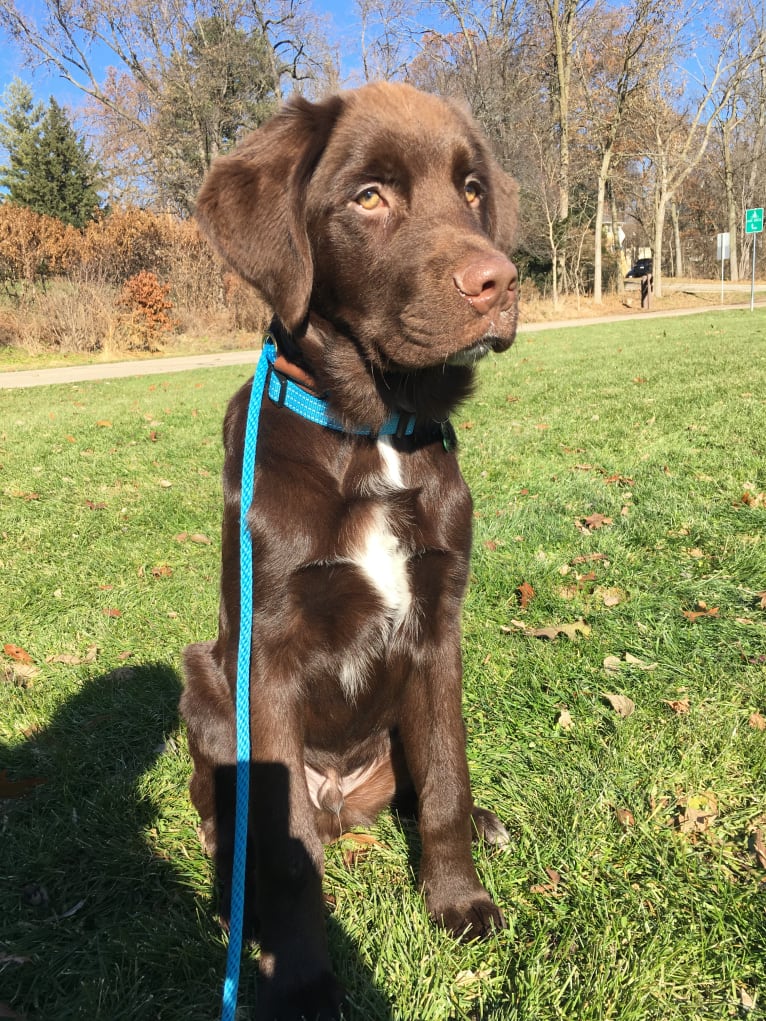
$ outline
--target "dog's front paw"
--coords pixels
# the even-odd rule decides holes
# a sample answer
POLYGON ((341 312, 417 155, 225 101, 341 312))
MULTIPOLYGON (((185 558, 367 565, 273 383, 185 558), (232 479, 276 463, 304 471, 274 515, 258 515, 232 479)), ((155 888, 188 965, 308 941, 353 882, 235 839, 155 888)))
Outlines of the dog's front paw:
POLYGON ((301 985, 289 986, 278 985, 261 975, 258 987, 258 998, 255 1016, 256 1021, 340 1021, 342 1016, 341 1009, 344 999, 344 991, 331 972, 325 971, 301 985))
POLYGON ((498 847, 506 847, 510 842, 510 837, 505 827, 498 817, 492 812, 474 805, 471 812, 473 831, 475 839, 484 841, 488 844, 498 847))
POLYGON ((505 916, 484 890, 466 900, 442 907, 430 907, 430 913, 433 920, 446 929, 455 937, 465 942, 478 938, 484 938, 496 931, 506 927, 505 916))

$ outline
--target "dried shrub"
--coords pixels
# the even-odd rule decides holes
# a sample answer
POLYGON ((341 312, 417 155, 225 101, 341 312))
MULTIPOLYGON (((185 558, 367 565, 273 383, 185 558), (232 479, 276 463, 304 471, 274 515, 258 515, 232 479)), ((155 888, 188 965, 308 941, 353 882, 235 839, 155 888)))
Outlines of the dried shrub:
POLYGON ((18 343, 30 351, 55 350, 64 353, 92 353, 112 350, 119 347, 120 339, 118 332, 120 320, 116 304, 118 295, 116 288, 84 281, 68 282, 57 282, 45 291, 37 295, 19 319, 24 326, 18 343))
POLYGON ((90 278, 101 279, 120 284, 143 271, 164 272, 173 246, 175 228, 178 221, 168 215, 160 215, 136 208, 115 210, 103 217, 88 224, 82 234, 80 253, 80 271, 90 278))
POLYGON ((143 270, 126 280, 123 286, 118 303, 127 310, 122 320, 123 327, 128 339, 129 346, 147 350, 154 350, 159 346, 162 336, 175 330, 178 322, 169 314, 175 306, 169 297, 170 285, 161 283, 155 273, 143 270))
POLYGON ((46 216, 6 201, 0 204, 0 275, 6 284, 22 283, 33 284, 49 277, 67 273, 78 260, 80 233, 74 228, 53 217, 46 216))

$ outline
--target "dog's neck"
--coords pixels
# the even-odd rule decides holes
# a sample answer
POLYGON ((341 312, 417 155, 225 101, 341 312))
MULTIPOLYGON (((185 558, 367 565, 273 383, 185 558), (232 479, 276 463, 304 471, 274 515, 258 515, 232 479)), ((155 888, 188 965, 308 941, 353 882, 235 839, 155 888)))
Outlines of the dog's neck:
POLYGON ((392 371, 373 364, 353 338, 313 312, 299 330, 291 334, 275 316, 269 331, 276 341, 280 357, 276 368, 311 392, 324 396, 333 415, 352 430, 364 427, 379 429, 393 414, 412 414, 422 424, 446 421, 457 406, 471 394, 473 381, 473 368, 466 366, 440 366, 408 372, 392 371))

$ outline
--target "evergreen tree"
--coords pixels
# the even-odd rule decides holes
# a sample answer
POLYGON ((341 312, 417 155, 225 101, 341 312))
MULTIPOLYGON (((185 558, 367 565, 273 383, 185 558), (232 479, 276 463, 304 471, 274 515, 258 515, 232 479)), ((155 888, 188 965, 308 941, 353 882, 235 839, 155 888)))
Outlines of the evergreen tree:
POLYGON ((0 109, 0 145, 6 152, 6 161, 0 168, 0 187, 11 193, 20 186, 24 178, 24 153, 34 146, 39 126, 45 112, 43 104, 35 104, 32 91, 28 84, 15 77, 3 94, 0 109))
POLYGON ((7 103, 1 137, 9 151, 9 164, 0 175, 0 184, 8 190, 10 200, 78 227, 83 226, 97 211, 99 202, 97 188, 98 169, 82 140, 78 137, 65 112, 52 97, 42 116, 40 107, 31 107, 31 100, 24 106, 25 95, 20 95, 11 109, 7 103))

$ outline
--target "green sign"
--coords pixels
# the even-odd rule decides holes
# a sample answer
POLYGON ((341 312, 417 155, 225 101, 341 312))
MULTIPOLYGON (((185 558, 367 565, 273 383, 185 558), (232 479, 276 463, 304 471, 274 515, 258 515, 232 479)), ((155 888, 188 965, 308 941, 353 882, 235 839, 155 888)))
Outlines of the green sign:
POLYGON ((745 232, 748 234, 755 233, 759 233, 763 231, 764 208, 751 208, 746 210, 746 215, 745 232))

